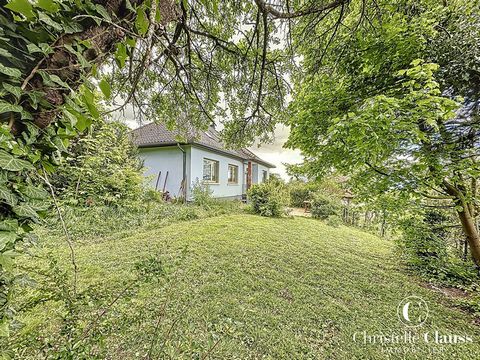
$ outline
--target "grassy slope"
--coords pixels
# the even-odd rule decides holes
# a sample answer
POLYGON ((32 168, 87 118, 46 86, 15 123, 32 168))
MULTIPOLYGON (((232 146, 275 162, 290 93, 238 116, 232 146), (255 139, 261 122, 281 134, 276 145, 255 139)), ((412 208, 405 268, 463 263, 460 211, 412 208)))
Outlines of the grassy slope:
MULTIPOLYGON (((333 228, 308 218, 270 219, 247 215, 233 215, 181 223, 154 230, 136 233, 117 241, 113 238, 99 242, 86 242, 77 248, 81 288, 93 284, 99 291, 115 296, 134 275, 135 263, 153 256, 160 258, 169 271, 170 281, 142 281, 137 289, 114 305, 101 322, 101 327, 108 330, 104 345, 107 358, 143 358, 151 346, 158 324, 152 358, 201 358, 210 350, 209 357, 225 359, 365 359, 404 358, 408 359, 445 358, 471 359, 480 356, 480 331, 464 313, 448 307, 440 296, 416 284, 415 280, 402 273, 392 254, 392 244, 369 234, 345 227, 333 228), (410 295, 420 296, 428 302, 431 314, 426 324, 418 330, 419 334, 429 331, 473 336, 475 344, 446 346, 443 355, 428 355, 431 349, 440 347, 417 346, 417 354, 387 356, 379 345, 367 345, 353 342, 352 337, 355 332, 399 334, 405 330, 397 320, 396 309, 401 299, 410 295)), ((34 314, 26 314, 24 320, 30 323, 23 332, 31 331, 36 325, 54 317, 59 307, 51 303, 37 307, 34 314)), ((53 256, 66 257, 67 251, 57 248, 53 256)))

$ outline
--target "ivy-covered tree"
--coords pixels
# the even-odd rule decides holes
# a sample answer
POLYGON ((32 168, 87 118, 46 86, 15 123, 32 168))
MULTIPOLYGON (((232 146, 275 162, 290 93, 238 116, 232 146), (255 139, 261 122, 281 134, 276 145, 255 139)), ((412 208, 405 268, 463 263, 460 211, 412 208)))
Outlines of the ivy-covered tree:
MULTIPOLYGON (((355 180, 369 190, 372 196, 389 191, 407 193, 420 199, 449 200, 455 210, 468 242, 473 260, 480 267, 480 237, 476 224, 479 209, 477 179, 480 174, 479 141, 480 119, 478 95, 479 78, 478 63, 473 60, 480 56, 478 44, 480 21, 478 3, 459 0, 446 2, 398 0, 378 3, 383 10, 379 17, 369 17, 369 9, 358 5, 344 18, 334 41, 319 40, 320 45, 331 47, 332 51, 319 62, 318 44, 304 39, 301 32, 297 36, 309 75, 300 81, 293 105, 290 123, 292 130, 288 145, 302 150, 306 157, 305 171, 318 175, 335 169, 344 173, 352 173, 355 180), (362 14, 370 20, 359 25, 355 14, 362 14)), ((338 23, 320 25, 319 32, 338 23)))
POLYGON ((103 115, 95 101, 97 85, 112 110, 120 110, 127 104, 133 105, 140 114, 181 128, 190 126, 207 127, 215 116, 229 114, 223 135, 233 143, 250 143, 255 136, 268 134, 274 127, 277 114, 282 110, 288 86, 281 74, 287 71, 290 63, 281 61, 294 53, 282 52, 277 45, 280 27, 291 28, 302 19, 317 23, 337 12, 343 13, 350 0, 315 1, 279 1, 273 7, 262 0, 239 2, 230 1, 150 0, 0 0, 0 276, 0 335, 8 334, 9 300, 13 280, 12 261, 31 225, 46 208, 45 200, 48 195, 40 186, 55 169, 72 139, 103 115))

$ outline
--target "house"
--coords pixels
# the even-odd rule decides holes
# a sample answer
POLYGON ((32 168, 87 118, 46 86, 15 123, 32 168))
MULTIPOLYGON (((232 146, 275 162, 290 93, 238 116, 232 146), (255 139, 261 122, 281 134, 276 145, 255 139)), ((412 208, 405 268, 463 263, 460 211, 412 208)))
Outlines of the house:
POLYGON ((150 180, 151 186, 160 191, 167 191, 171 197, 181 197, 192 200, 192 185, 198 181, 209 185, 213 196, 219 198, 243 198, 251 185, 266 181, 269 177, 270 169, 276 167, 261 159, 249 150, 244 148, 236 150, 227 149, 221 140, 218 132, 212 126, 206 131, 201 131, 188 136, 186 140, 180 141, 179 132, 168 130, 164 124, 149 123, 132 131, 132 140, 139 149, 139 155, 143 159, 146 170, 145 174, 150 180))

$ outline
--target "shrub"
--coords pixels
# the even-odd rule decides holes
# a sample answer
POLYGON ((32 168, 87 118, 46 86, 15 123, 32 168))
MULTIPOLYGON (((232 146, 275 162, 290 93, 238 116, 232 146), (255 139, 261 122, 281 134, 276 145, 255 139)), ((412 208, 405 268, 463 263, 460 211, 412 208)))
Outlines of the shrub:
POLYGON ((274 217, 278 217, 284 214, 284 209, 288 202, 288 193, 283 185, 268 181, 264 183, 253 185, 248 192, 248 198, 251 204, 252 211, 256 214, 263 216, 274 217))
POLYGON ((297 182, 299 183, 297 183, 291 184, 290 189, 290 205, 293 207, 303 207, 304 205, 304 201, 308 201, 312 199, 312 191, 311 187, 306 184, 297 182))
POLYGON ((192 195, 193 201, 196 205, 208 208, 211 206, 215 199, 212 196, 213 192, 208 185, 201 182, 197 179, 192 185, 192 195))
POLYGON ((326 196, 322 194, 315 194, 315 195, 312 201, 311 208, 311 213, 313 218, 321 219, 325 220, 334 215, 339 217, 341 214, 341 205, 340 201, 331 197, 326 196))
POLYGON ((93 205, 117 205, 135 200, 142 195, 144 180, 142 174, 143 170, 142 163, 137 155, 137 151, 130 139, 128 127, 120 122, 111 122, 100 120, 92 126, 92 132, 85 135, 75 140, 68 148, 69 154, 64 160, 51 179, 59 198, 74 206, 93 205))
POLYGON ((445 267, 448 255, 447 250, 446 243, 443 238, 442 233, 435 230, 435 225, 436 221, 428 221, 427 217, 419 216, 412 216, 401 221, 400 225, 403 235, 399 241, 402 254, 408 265, 415 268, 424 274, 439 276, 444 278, 445 267))

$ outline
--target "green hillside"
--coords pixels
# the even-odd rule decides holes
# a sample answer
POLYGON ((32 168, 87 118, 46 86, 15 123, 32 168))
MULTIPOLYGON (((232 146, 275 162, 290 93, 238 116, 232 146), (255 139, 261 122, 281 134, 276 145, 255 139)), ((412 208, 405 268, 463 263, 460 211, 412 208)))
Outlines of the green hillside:
MULTIPOLYGON (((76 346, 85 348, 86 358, 131 359, 137 358, 212 359, 407 359, 444 358, 473 359, 472 354, 480 354, 480 331, 470 316, 455 308, 441 295, 419 285, 418 280, 407 275, 395 257, 392 243, 355 229, 344 227, 334 228, 309 218, 272 219, 249 215, 230 215, 174 224, 154 230, 136 231, 103 239, 86 239, 77 245, 76 253, 79 270, 78 291, 86 294, 74 331, 78 334, 76 346), (428 304, 429 315, 424 325, 417 328, 406 328, 398 319, 397 308, 402 299, 413 295, 421 297, 428 304), (401 343, 382 345, 364 336, 383 335, 404 335, 405 331, 412 336, 421 336, 413 345, 401 343), (443 345, 435 343, 435 331, 439 335, 470 336, 473 342, 443 345)), ((26 326, 12 337, 12 345, 22 358, 42 357, 46 350, 60 354, 65 351, 58 319, 66 313, 65 305, 56 300, 53 292, 52 299, 43 301, 18 314, 26 326)), ((37 252, 37 256, 63 259, 62 264, 68 264, 69 253, 63 240, 52 238, 37 252)), ((30 275, 38 280, 37 287, 51 285, 52 278, 61 273, 60 269, 47 270, 49 261, 43 259, 43 269, 51 275, 38 275, 38 269, 30 269, 30 275)), ((26 305, 38 296, 39 290, 30 290, 21 295, 26 305)))

